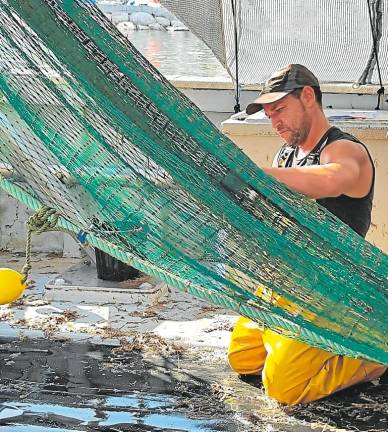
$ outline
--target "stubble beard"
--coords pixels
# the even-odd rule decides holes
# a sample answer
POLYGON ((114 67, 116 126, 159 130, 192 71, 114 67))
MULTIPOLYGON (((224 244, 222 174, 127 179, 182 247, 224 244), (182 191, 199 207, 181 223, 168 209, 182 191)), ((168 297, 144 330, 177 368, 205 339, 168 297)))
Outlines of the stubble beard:
POLYGON ((296 148, 300 146, 306 141, 310 131, 311 127, 311 123, 310 119, 306 116, 306 111, 303 106, 303 108, 304 116, 302 120, 299 128, 292 131, 292 133, 288 143, 289 145, 296 148))
POLYGON ((293 131, 289 140, 288 144, 293 147, 297 148, 298 147, 305 142, 307 138, 309 133, 309 129, 306 127, 302 126, 302 128, 298 130, 293 131))

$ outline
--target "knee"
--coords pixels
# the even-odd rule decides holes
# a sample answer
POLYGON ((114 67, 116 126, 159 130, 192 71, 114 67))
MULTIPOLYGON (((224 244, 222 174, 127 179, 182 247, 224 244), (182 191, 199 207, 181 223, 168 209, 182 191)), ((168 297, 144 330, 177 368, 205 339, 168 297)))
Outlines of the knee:
POLYGON ((252 348, 239 351, 235 351, 230 346, 228 353, 228 362, 232 370, 239 374, 246 375, 244 374, 250 375, 259 374, 261 371, 263 366, 263 362, 260 357, 260 352, 256 349, 252 348))
POLYGON ((306 345, 270 331, 266 331, 264 338, 265 344, 269 353, 266 360, 263 372, 263 385, 267 395, 282 404, 289 405, 294 405, 307 402, 306 393, 310 393, 308 389, 311 378, 322 366, 324 360, 316 350, 306 345))
POLYGON ((285 384, 281 380, 273 381, 269 382, 265 377, 264 371, 263 373, 263 385, 267 396, 271 398, 284 405, 293 406, 302 403, 302 392, 295 388, 287 388, 285 384))
POLYGON ((262 340, 262 334, 257 325, 253 322, 243 317, 240 317, 232 333, 228 353, 228 359, 230 367, 236 372, 240 374, 258 374, 262 369, 266 356, 266 352, 262 340))
POLYGON ((298 371, 286 361, 278 361, 278 359, 273 356, 269 356, 266 361, 262 375, 262 380, 265 391, 268 396, 282 404, 291 406, 303 402, 304 398, 304 393, 309 385, 309 380, 308 365, 305 364, 303 368, 301 367, 298 371))
POLYGON ((309 375, 307 370, 300 369, 299 373, 293 373, 291 368, 284 367, 280 364, 275 364, 271 358, 266 361, 263 371, 262 376, 263 385, 266 395, 282 404, 290 406, 306 402, 306 391, 309 387, 309 375))

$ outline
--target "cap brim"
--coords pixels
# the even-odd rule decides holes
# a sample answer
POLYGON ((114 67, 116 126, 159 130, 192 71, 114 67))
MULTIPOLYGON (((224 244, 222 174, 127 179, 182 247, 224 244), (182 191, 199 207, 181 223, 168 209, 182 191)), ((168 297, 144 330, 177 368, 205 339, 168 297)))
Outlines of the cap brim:
POLYGON ((253 114, 263 109, 263 104, 265 104, 275 102, 283 98, 293 91, 292 90, 288 92, 276 92, 263 94, 258 97, 253 103, 249 104, 246 108, 246 113, 249 115, 253 114))
POLYGON ((262 110, 263 106, 260 104, 254 103, 250 103, 246 108, 246 110, 245 110, 248 115, 251 115, 262 110))

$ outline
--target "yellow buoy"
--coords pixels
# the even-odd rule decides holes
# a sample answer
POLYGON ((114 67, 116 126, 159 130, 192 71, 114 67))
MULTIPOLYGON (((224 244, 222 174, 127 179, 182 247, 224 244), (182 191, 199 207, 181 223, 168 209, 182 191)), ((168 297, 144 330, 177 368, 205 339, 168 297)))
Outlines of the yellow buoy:
POLYGON ((0 304, 5 304, 10 303, 14 301, 19 298, 27 286, 23 282, 23 275, 14 270, 5 268, 0 268, 0 304))

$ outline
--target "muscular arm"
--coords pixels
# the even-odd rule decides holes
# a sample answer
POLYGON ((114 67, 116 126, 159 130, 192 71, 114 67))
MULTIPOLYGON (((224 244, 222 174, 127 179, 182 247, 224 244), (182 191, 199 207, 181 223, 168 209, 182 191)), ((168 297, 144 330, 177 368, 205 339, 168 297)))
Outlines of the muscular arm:
POLYGON ((280 168, 265 168, 264 171, 284 183, 290 188, 307 196, 315 199, 327 197, 334 197, 344 194, 355 197, 361 197, 367 194, 370 188, 372 177, 372 168, 366 150, 358 144, 345 140, 341 140, 329 145, 321 154, 321 165, 302 167, 280 168))

